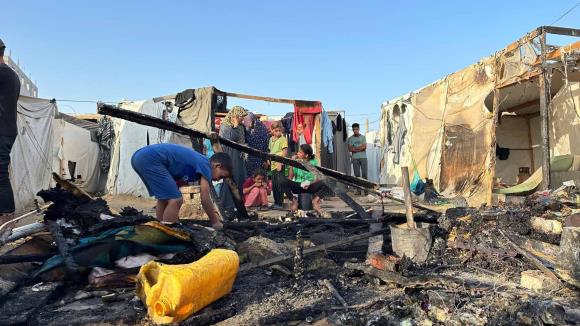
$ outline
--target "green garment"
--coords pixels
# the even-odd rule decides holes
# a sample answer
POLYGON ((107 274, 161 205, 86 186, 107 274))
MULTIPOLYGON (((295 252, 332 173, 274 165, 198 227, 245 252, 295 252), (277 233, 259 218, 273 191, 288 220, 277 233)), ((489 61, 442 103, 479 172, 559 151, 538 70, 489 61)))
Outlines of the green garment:
MULTIPOLYGON (((302 169, 294 167, 293 169, 294 175, 294 181, 297 182, 301 183, 304 181, 309 181, 312 183, 315 179, 314 175, 312 173, 302 169)), ((320 165, 319 164, 317 160, 313 159, 308 162, 312 165, 316 166, 320 165)))
MULTIPOLYGON (((358 147, 364 144, 366 144, 366 137, 361 134, 358 135, 360 136, 350 136, 347 141, 347 144, 352 146, 354 147, 358 147)), ((352 153, 352 157, 353 159, 357 159, 366 158, 366 151, 360 151, 362 152, 358 152, 352 153)))
MULTIPOLYGON (((275 140, 272 136, 269 141, 269 149, 271 154, 280 155, 282 155, 283 150, 287 148, 288 148, 288 142, 286 138, 283 134, 282 136, 275 140)), ((275 170, 280 171, 281 169, 282 163, 272 161, 271 164, 271 170, 275 170)))

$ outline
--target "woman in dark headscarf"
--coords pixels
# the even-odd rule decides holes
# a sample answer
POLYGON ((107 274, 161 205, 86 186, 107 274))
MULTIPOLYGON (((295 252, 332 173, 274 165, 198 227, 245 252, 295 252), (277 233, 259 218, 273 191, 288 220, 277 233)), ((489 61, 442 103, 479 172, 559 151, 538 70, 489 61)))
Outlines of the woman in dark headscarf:
MULTIPOLYGON (((247 116, 248 112, 247 110, 240 106, 234 106, 222 121, 220 127, 219 136, 240 144, 246 144, 245 129, 242 123, 243 119, 247 116)), ((223 151, 231 157, 233 167, 232 176, 238 187, 240 195, 242 193, 242 186, 247 177, 246 165, 245 162, 244 157, 240 151, 224 145, 222 145, 223 151)), ((220 192, 219 197, 223 208, 227 211, 233 211, 235 206, 231 192, 227 186, 223 185, 220 192)))
MULTIPOLYGON (((249 112, 248 113, 242 122, 246 129, 246 141, 248 146, 266 153, 269 152, 268 141, 270 136, 267 128, 253 113, 249 112)), ((264 161, 256 156, 249 155, 246 163, 247 167, 247 175, 252 176, 256 170, 264 168, 264 161)))

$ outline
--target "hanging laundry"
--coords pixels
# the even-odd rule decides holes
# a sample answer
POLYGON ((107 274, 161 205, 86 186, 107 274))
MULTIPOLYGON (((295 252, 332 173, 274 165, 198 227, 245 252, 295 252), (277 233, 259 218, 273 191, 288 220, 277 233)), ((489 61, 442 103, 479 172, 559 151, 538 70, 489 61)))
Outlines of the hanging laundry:
POLYGON ((322 137, 323 145, 327 148, 327 152, 329 153, 333 153, 334 152, 333 143, 333 128, 332 123, 326 111, 322 111, 321 119, 322 121, 322 137))
POLYGON ((394 156, 393 157, 393 163, 395 164, 399 164, 402 148, 405 142, 405 138, 407 131, 406 124, 405 124, 403 116, 401 115, 399 119, 399 123, 396 131, 394 140, 393 141, 393 147, 394 145, 393 152, 394 156))
POLYGON ((304 131, 304 136, 308 144, 312 144, 312 133, 314 129, 315 119, 314 120, 315 114, 322 113, 322 106, 321 102, 315 101, 296 101, 294 105, 294 114, 292 122, 292 138, 294 142, 299 142, 299 134, 297 131, 297 125, 302 124, 304 131))

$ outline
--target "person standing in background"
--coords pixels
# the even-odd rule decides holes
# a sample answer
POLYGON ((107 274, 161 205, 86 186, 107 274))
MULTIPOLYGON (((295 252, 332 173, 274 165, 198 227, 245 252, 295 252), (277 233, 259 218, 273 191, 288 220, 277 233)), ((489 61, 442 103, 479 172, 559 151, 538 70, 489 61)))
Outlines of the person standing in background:
MULTIPOLYGON (((280 209, 283 207, 284 195, 282 188, 282 182, 284 178, 284 164, 277 162, 271 162, 272 184, 272 190, 274 199, 274 203, 270 208, 276 209, 280 209)), ((269 141, 269 149, 271 154, 287 157, 288 153, 288 142, 282 131, 282 124, 278 121, 277 121, 271 125, 271 133, 272 135, 269 141)))
MULTIPOLYGON (((354 175, 357 177, 362 177, 363 179, 367 179, 367 167, 366 144, 366 137, 360 134, 360 125, 357 123, 353 123, 352 126, 353 135, 347 139, 348 149, 352 154, 352 162, 354 175)), ((360 196, 361 192, 358 188, 356 194, 360 196)))
MULTIPOLYGON (((14 196, 9 177, 10 154, 17 135, 17 106, 21 85, 19 76, 4 62, 5 45, 0 38, 0 225, 14 219, 15 209, 14 196)), ((13 225, 9 225, 0 231, 0 235, 12 229, 13 225)))
MULTIPOLYGON (((245 133, 245 128, 242 122, 249 112, 241 106, 234 106, 229 111, 221 123, 219 132, 219 136, 239 144, 246 144, 245 133)), ((246 179, 247 174, 246 163, 246 155, 238 150, 222 144, 222 150, 231 157, 233 168, 231 177, 238 187, 238 191, 241 196, 243 190, 242 186, 246 179)), ((218 196, 222 206, 225 210, 229 218, 234 218, 235 205, 232 192, 229 187, 225 183, 222 187, 218 196)))

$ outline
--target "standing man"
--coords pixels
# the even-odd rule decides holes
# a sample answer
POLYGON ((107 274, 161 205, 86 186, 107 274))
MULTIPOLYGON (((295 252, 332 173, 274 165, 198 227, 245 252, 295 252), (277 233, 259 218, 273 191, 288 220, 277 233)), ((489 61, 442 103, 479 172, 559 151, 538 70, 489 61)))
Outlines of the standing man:
MULTIPOLYGON (((357 177, 361 177, 361 170, 362 172, 362 178, 367 179, 367 168, 366 145, 366 137, 360 134, 360 125, 357 123, 352 124, 353 135, 348 138, 347 142, 348 146, 348 150, 352 153, 352 162, 354 175, 357 177)), ((358 188, 356 194, 360 196, 361 192, 358 188)))
MULTIPOLYGON (((13 192, 10 181, 9 174, 10 154, 17 135, 17 102, 19 97, 21 84, 19 77, 4 61, 5 44, 0 38, 0 225, 14 219, 15 207, 13 192)), ((6 230, 10 230, 12 226, 10 226, 6 229, 0 230, 0 234, 6 230)))

